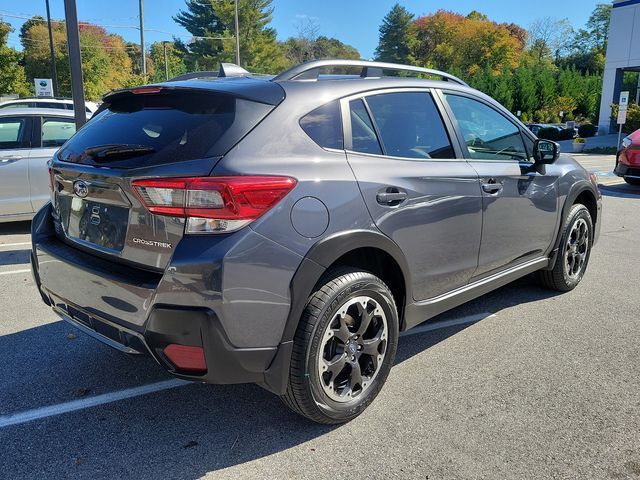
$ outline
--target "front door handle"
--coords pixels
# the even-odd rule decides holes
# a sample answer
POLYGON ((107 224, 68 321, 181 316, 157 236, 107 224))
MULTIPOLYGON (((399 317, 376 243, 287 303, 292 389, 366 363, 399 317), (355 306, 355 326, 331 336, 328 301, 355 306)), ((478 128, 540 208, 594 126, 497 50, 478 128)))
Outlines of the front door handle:
POLYGON ((389 187, 384 191, 377 193, 376 199, 378 203, 383 205, 394 206, 398 205, 408 198, 407 193, 395 187, 389 187))
POLYGON ((482 183, 482 190, 486 193, 492 194, 496 194, 500 192, 503 188, 503 184, 499 182, 495 179, 494 178, 490 178, 484 183, 482 183))

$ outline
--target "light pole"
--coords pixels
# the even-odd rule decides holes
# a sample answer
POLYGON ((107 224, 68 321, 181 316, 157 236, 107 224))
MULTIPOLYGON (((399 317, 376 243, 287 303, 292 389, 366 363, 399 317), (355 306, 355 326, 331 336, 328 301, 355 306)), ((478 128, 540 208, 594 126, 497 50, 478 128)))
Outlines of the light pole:
POLYGON ((76 0, 64 0, 66 30, 67 32, 67 44, 69 57, 71 80, 72 96, 73 100, 76 129, 81 128, 86 122, 86 111, 83 87, 83 79, 77 15, 76 0))
POLYGON ((141 61, 142 73, 146 80, 147 71, 146 68, 145 50, 144 29, 144 9, 143 0, 139 0, 139 12, 140 34, 141 56, 141 61))
POLYGON ((167 49, 167 41, 163 41, 163 47, 164 61, 165 71, 165 75, 167 82, 169 79, 169 70, 168 66, 167 49))
POLYGON ((53 91, 53 96, 55 97, 58 91, 57 84, 57 73, 56 68, 54 47, 53 40, 51 19, 50 12, 49 0, 45 0, 48 28, 49 39, 50 55, 51 70, 53 91))
POLYGON ((236 65, 240 66, 240 51, 239 34, 239 30, 238 7, 238 0, 234 0, 235 18, 235 32, 236 54, 236 65))

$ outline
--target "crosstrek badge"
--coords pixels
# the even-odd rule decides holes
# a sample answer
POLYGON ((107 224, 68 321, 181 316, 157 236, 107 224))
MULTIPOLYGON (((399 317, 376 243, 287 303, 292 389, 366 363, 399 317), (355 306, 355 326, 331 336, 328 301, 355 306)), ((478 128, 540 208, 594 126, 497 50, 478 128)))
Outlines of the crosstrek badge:
POLYGON ((171 249, 172 248, 172 244, 171 243, 161 242, 134 237, 132 240, 134 244, 135 243, 145 245, 171 249))

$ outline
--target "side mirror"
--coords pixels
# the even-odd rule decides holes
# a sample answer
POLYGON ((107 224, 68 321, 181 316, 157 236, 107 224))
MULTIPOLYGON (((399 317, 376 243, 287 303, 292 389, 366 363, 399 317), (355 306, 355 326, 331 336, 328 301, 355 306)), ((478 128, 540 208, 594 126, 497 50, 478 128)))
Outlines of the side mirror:
POLYGON ((558 143, 548 140, 541 139, 537 139, 534 144, 533 151, 533 156, 536 164, 552 164, 559 158, 560 150, 560 146, 558 143))

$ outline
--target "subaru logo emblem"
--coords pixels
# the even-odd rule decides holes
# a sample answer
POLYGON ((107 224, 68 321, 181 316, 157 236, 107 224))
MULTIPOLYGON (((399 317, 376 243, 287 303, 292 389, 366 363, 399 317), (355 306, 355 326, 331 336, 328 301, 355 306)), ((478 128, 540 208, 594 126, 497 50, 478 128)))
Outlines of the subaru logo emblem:
POLYGON ((88 193, 88 185, 83 181, 78 181, 74 182, 73 187, 74 194, 81 198, 87 197, 88 193))

